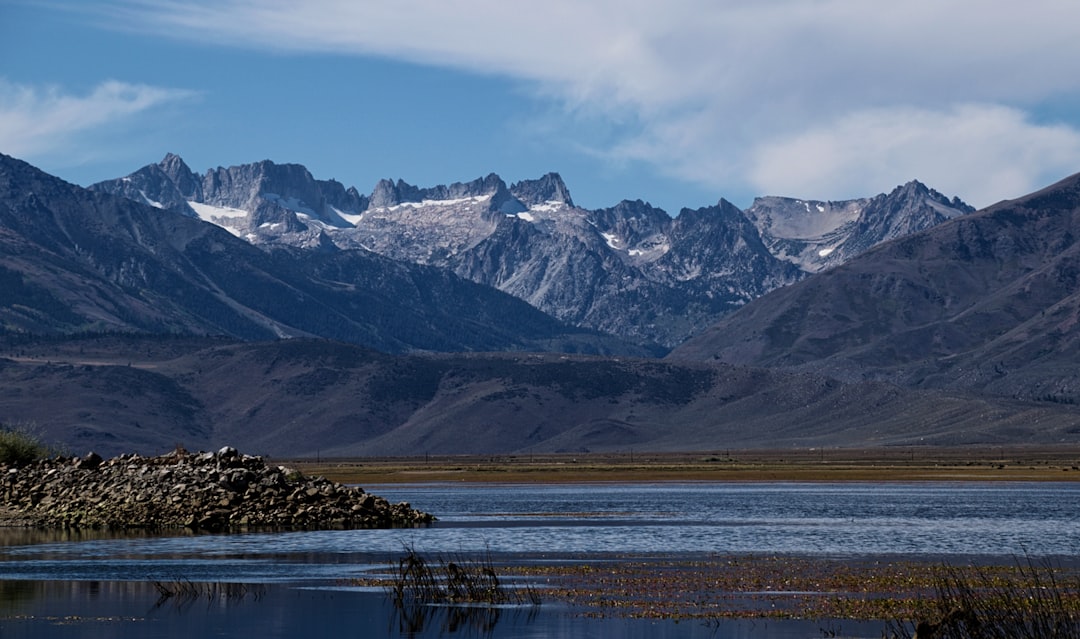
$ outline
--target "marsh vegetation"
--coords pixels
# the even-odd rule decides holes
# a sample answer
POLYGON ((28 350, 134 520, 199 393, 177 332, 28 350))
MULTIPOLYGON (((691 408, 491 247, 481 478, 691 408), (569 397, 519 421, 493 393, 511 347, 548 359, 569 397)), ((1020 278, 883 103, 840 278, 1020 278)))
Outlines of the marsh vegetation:
POLYGON ((889 623, 889 637, 900 639, 1080 639, 1080 578, 1075 574, 1067 574, 1047 561, 1037 562, 1029 559, 1008 572, 982 567, 961 568, 948 566, 941 568, 935 580, 935 593, 923 610, 918 621, 889 623))
POLYGON ((514 564, 503 566, 501 577, 489 557, 478 559, 428 560, 410 548, 398 561, 387 589, 398 610, 410 610, 419 604, 466 605, 482 609, 508 604, 540 603, 535 590, 505 589, 503 580, 540 582, 547 600, 567 604, 581 616, 593 618, 631 618, 698 621, 706 624, 737 619, 812 620, 828 623, 847 621, 881 621, 885 638, 895 639, 1069 639, 1080 637, 1080 578, 1077 571, 1031 560, 1013 565, 956 566, 902 561, 894 562, 816 559, 785 556, 731 556, 692 561, 653 561, 634 559, 596 563, 514 564))
POLYGON ((392 576, 388 585, 388 591, 395 606, 399 608, 416 605, 501 605, 540 604, 538 592, 529 586, 510 586, 501 581, 489 553, 477 558, 463 556, 451 558, 439 555, 429 559, 411 547, 407 547, 403 555, 395 562, 392 576))

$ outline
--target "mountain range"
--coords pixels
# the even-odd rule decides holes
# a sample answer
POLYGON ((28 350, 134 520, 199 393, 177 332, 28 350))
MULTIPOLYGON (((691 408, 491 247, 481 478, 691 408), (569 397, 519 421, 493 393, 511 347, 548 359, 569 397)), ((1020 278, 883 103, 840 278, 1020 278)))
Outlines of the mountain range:
POLYGON ((0 331, 46 334, 121 331, 149 333, 225 335, 248 340, 314 336, 361 344, 391 353, 418 350, 471 351, 542 350, 646 355, 652 352, 596 332, 567 326, 514 297, 458 277, 442 269, 396 261, 365 251, 307 251, 284 246, 265 250, 201 220, 72 185, 11 157, 0 156, 0 331))
POLYGON ((560 176, 554 173, 508 185, 494 173, 470 182, 419 188, 402 181, 380 180, 368 196, 334 181, 316 180, 302 165, 261 162, 194 173, 176 154, 125 177, 92 185, 93 189, 207 220, 258 246, 287 246, 326 251, 360 249, 404 262, 437 267, 510 294, 568 324, 615 335, 636 343, 673 347, 754 298, 848 259, 881 241, 926 228, 973 209, 914 181, 873 198, 836 202, 818 202, 775 197, 760 198, 745 212, 723 199, 714 206, 680 211, 675 217, 642 201, 623 201, 608 209, 589 210, 576 206, 560 176))
MULTIPOLYGON (((917 183, 853 204, 762 197, 744 212, 727 203, 670 216, 643 203, 626 202, 606 210, 579 210, 556 174, 506 187, 495 175, 473 183, 423 189, 385 180, 368 196, 329 182, 322 200, 277 186, 255 188, 254 168, 170 180, 175 192, 121 179, 145 201, 71 185, 13 158, 0 156, 0 414, 6 422, 35 422, 44 436, 76 450, 165 452, 177 444, 206 449, 228 444, 270 455, 414 455, 428 453, 497 453, 924 445, 1075 444, 1080 437, 1076 372, 1080 263, 1080 174, 1026 197, 973 212, 917 183), (543 251, 562 242, 577 247, 577 258, 553 260, 547 289, 568 290, 563 275, 588 273, 588 260, 623 265, 621 291, 632 290, 634 269, 689 273, 680 292, 707 297, 712 283, 755 272, 753 262, 718 274, 695 269, 722 261, 724 247, 739 246, 763 265, 782 264, 800 280, 740 304, 658 360, 659 349, 560 321, 515 296, 460 276, 439 261, 456 251, 509 276, 526 264, 542 265, 543 251), (440 244, 447 250, 403 260, 343 243, 381 225, 385 245, 416 251, 440 244), (246 179, 254 214, 238 199, 205 204, 208 181, 236 194, 246 179), (921 198, 921 232, 889 213, 921 198), (441 210, 448 221, 460 213, 475 224, 425 223, 441 210), (421 241, 404 242, 405 221, 416 223, 421 241), (898 235, 863 249, 858 237, 898 235), (203 218, 211 206, 230 213, 209 224, 203 218), (353 223, 330 225, 326 210, 346 221, 360 207, 353 223), (591 229, 605 229, 596 240, 574 239, 591 229), (495 226, 489 235, 477 230, 485 218, 495 226), (294 230, 272 233, 292 217, 294 230)), ((145 170, 177 173, 178 157, 145 170)), ((284 165, 299 185, 310 177, 302 167, 284 165)), ((676 308, 663 297, 654 308, 676 308)))

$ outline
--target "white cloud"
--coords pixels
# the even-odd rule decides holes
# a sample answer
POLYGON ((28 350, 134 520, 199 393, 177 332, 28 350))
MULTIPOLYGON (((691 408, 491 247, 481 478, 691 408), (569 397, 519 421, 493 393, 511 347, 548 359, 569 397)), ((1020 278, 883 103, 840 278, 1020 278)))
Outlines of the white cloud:
POLYGON ((165 103, 189 97, 194 94, 187 91, 112 81, 103 82, 87 94, 78 96, 65 93, 58 87, 36 87, 14 84, 0 78, 0 152, 21 157, 31 157, 59 150, 70 145, 74 136, 104 126, 120 122, 165 103))
POLYGON ((964 104, 941 111, 905 107, 870 109, 846 114, 836 120, 791 136, 761 143, 755 150, 749 162, 749 179, 764 193, 796 193, 808 197, 867 195, 865 185, 874 184, 885 190, 920 175, 932 176, 934 187, 946 193, 971 193, 980 198, 969 203, 981 206, 1019 196, 1080 169, 1080 130, 1062 125, 1041 125, 1029 121, 1021 110, 991 105, 964 104))
MULTIPOLYGON (((1080 162, 1072 143, 1080 124, 1045 126, 1031 122, 1045 101, 1078 96, 1080 84, 1074 61, 1080 58, 1080 5, 1072 0, 912 0, 900 4, 846 0, 569 0, 521 3, 498 0, 396 0, 392 2, 357 2, 350 0, 116 0, 108 4, 109 19, 134 29, 222 44, 290 51, 315 51, 378 56, 522 79, 569 108, 575 117, 626 116, 639 125, 620 141, 595 151, 616 159, 644 159, 673 175, 721 189, 737 184, 778 192, 793 183, 817 192, 850 181, 838 173, 868 164, 892 165, 941 189, 952 183, 969 190, 956 193, 974 201, 986 201, 1005 188, 1030 189, 1043 176, 1080 162), (1000 187, 973 178, 970 164, 933 161, 945 145, 934 134, 968 145, 973 164, 996 176, 1008 174, 1014 161, 1005 150, 1022 145, 1032 166, 1021 168, 1000 187), (783 149, 798 150, 813 140, 828 142, 835 156, 809 168, 776 159, 783 149), (963 122, 966 133, 946 128, 963 122), (1035 136, 1025 147, 1019 136, 1035 136)), ((871 181, 892 173, 864 170, 860 193, 890 186, 871 181)))

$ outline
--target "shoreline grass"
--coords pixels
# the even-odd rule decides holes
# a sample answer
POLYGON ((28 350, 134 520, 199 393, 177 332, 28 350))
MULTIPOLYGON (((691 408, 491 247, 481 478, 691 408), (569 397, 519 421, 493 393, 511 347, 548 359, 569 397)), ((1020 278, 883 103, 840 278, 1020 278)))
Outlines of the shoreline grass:
MULTIPOLYGON (((687 559, 634 557, 597 562, 582 561, 534 562, 501 565, 498 579, 536 584, 546 601, 567 604, 578 616, 594 618, 630 618, 712 622, 727 619, 753 619, 882 622, 883 635, 907 639, 924 636, 926 627, 953 624, 962 629, 964 619, 980 618, 983 631, 996 628, 997 634, 948 634, 957 637, 1072 637, 1076 634, 1017 633, 1024 625, 1076 632, 1080 609, 1080 567, 1032 563, 951 565, 913 560, 843 559, 779 555, 720 555, 687 559)), ((426 579, 414 584, 415 553, 409 553, 389 583, 381 583, 393 595, 401 588, 415 596, 397 596, 399 601, 448 602, 462 597, 448 598, 446 564, 424 564, 419 571, 426 579), (436 597, 414 594, 436 591, 436 597)), ((486 575, 476 578, 482 585, 498 578, 486 575)), ((489 559, 473 564, 493 570, 489 559)))
POLYGON ((287 462, 309 475, 319 475, 344 483, 373 484, 473 482, 510 483, 642 482, 669 481, 1080 481, 1080 448, 1065 447, 1057 448, 973 448, 833 449, 826 450, 720 451, 685 453, 609 453, 467 456, 432 456, 401 458, 372 458, 292 459, 287 462))
POLYGON ((1029 558, 1026 563, 1017 562, 1014 571, 1003 573, 983 567, 963 568, 944 566, 935 579, 935 595, 931 600, 934 610, 908 622, 900 619, 891 622, 887 631, 890 639, 1073 639, 1080 637, 1080 580, 1075 572, 1067 572, 1045 560, 1037 563, 1029 558))

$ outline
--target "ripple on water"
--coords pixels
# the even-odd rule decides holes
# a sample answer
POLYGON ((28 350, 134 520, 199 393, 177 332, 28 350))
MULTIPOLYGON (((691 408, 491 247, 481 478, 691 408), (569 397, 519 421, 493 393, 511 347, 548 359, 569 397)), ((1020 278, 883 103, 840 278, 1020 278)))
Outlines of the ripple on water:
POLYGON ((406 501, 441 518, 439 524, 422 529, 148 536, 83 535, 30 540, 24 531, 12 532, 0 552, 0 579, 164 579, 194 575, 206 580, 295 581, 349 578, 400 553, 407 546, 426 553, 490 553, 508 556, 606 554, 782 553, 816 555, 900 554, 917 556, 998 555, 1078 555, 1080 550, 1080 515, 1074 507, 1080 490, 1075 484, 787 484, 668 483, 664 484, 506 485, 430 485, 370 487, 391 501, 406 501))

